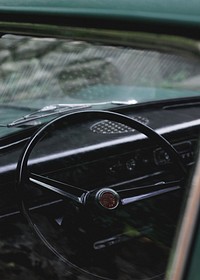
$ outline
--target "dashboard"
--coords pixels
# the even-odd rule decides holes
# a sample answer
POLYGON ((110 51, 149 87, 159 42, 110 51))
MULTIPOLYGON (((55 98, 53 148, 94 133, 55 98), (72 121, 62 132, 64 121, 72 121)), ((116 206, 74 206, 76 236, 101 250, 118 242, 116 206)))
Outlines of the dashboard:
MULTIPOLYGON (((55 179, 67 179, 73 181, 81 187, 104 187, 128 180, 139 180, 146 177, 151 177, 170 164, 170 158, 165 150, 156 146, 152 140, 147 140, 145 136, 140 134, 133 129, 127 126, 116 122, 105 120, 90 120, 83 123, 80 119, 79 123, 72 127, 70 131, 63 132, 62 138, 65 138, 63 145, 57 145, 61 138, 55 133, 47 140, 42 142, 34 156, 34 164, 35 168, 44 168, 44 174, 47 166, 52 175, 55 179)), ((136 105, 134 109, 124 108, 120 108, 119 112, 149 126, 167 139, 175 148, 181 156, 184 163, 189 167, 193 165, 195 158, 198 139, 199 135, 200 115, 199 102, 175 104, 176 102, 170 105, 162 103, 156 106, 152 105, 146 106, 145 110, 136 105)), ((7 139, 2 139, 0 150, 1 155, 0 170, 1 181, 0 186, 1 197, 0 210, 0 214, 1 218, 8 215, 16 213, 17 209, 15 199, 16 170, 19 157, 27 140, 31 135, 35 129, 30 129, 23 132, 19 133, 7 139)))
MULTIPOLYGON (((158 243, 153 243, 158 253, 157 258, 161 253, 158 244, 162 243, 162 251, 164 263, 153 269, 159 276, 169 255, 165 252, 171 247, 175 232, 185 190, 189 182, 197 155, 200 121, 200 103, 196 98, 190 101, 186 99, 181 102, 177 100, 168 102, 150 103, 146 105, 122 106, 112 111, 126 116, 148 126, 166 139, 177 151, 187 171, 187 175, 184 184, 177 185, 173 192, 168 192, 145 199, 140 199, 134 203, 127 203, 123 209, 123 202, 116 211, 105 210, 93 204, 100 190, 108 190, 112 189, 120 193, 131 188, 140 190, 142 186, 152 187, 161 186, 166 182, 177 182, 179 175, 178 168, 169 155, 168 151, 153 139, 146 136, 135 129, 123 123, 103 118, 84 118, 78 113, 73 121, 68 121, 68 116, 59 118, 64 120, 56 127, 53 120, 51 128, 35 142, 34 147, 28 155, 26 171, 31 180, 24 183, 25 187, 20 190, 19 183, 20 161, 27 149, 27 143, 33 139, 32 135, 37 133, 37 129, 43 129, 34 127, 19 132, 1 140, 0 153, 0 220, 17 219, 20 212, 18 203, 22 201, 30 212, 30 216, 34 216, 33 221, 28 218, 30 224, 39 227, 40 236, 47 235, 46 239, 41 238, 53 252, 56 248, 57 256, 62 256, 67 264, 89 273, 100 279, 104 279, 104 273, 91 269, 91 261, 83 262, 85 252, 92 247, 95 252, 91 252, 93 263, 99 267, 99 260, 103 263, 100 267, 103 271, 108 265, 102 262, 105 257, 105 249, 109 250, 111 258, 107 260, 113 271, 114 264, 111 260, 119 259, 120 245, 136 239, 140 241, 142 249, 146 240, 155 240, 155 235, 158 243), (80 205, 79 202, 71 200, 71 196, 63 197, 56 187, 58 182, 65 187, 75 186, 77 193, 81 190, 86 193, 84 203, 80 205), (71 255, 63 249, 63 243, 60 244, 60 237, 70 239, 70 249, 75 253, 71 255), (44 217, 53 225, 53 229, 60 233, 46 232, 44 217), (40 185, 35 188, 34 181, 45 178, 40 185), (48 182, 52 182, 55 187, 50 189, 46 188, 48 182), (84 205, 86 199, 89 206, 85 211, 84 205), (42 212, 42 218, 37 218, 42 212), (63 236, 63 231, 68 233, 63 236)), ((121 279, 111 273, 105 275, 110 279, 121 279)), ((141 261, 144 265, 143 256, 139 256, 136 252, 137 260, 143 257, 141 261)), ((137 244, 130 250, 136 250, 137 244)), ((108 199, 111 195, 106 193, 108 199)))

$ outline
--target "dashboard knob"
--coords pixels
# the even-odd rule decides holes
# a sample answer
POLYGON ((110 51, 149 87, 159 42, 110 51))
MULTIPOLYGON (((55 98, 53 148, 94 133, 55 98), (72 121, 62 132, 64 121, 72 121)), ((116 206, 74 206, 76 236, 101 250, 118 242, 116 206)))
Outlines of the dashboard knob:
POLYGON ((126 169, 129 171, 133 171, 135 169, 136 165, 136 163, 134 159, 131 159, 127 161, 126 164, 126 169))

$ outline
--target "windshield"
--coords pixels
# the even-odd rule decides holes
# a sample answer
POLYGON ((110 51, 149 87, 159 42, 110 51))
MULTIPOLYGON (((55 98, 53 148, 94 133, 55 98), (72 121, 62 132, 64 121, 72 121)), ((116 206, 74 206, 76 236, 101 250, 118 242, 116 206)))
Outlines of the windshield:
POLYGON ((49 105, 63 103, 71 104, 100 103, 101 107, 107 102, 112 102, 114 99, 122 102, 127 101, 131 104, 166 99, 187 97, 200 95, 200 64, 198 58, 178 53, 166 52, 150 49, 95 44, 82 41, 66 40, 51 38, 38 38, 10 35, 4 35, 0 41, 0 59, 1 63, 0 72, 0 107, 1 113, 0 124, 8 124, 16 119, 49 105))

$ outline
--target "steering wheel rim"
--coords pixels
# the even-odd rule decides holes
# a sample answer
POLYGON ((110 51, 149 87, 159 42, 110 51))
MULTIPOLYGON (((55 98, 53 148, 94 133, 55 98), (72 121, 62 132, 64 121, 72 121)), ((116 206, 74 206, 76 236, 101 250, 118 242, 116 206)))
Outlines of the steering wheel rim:
MULTIPOLYGON (((17 168, 18 172, 17 185, 17 190, 19 194, 19 198, 21 207, 21 211, 28 221, 31 226, 39 237, 50 250, 65 263, 73 269, 78 272, 85 273, 88 277, 92 277, 98 279, 112 279, 106 277, 97 275, 90 272, 79 267, 75 264, 68 260, 68 259, 58 252, 58 250, 51 244, 48 241, 31 218, 29 212, 24 202, 23 193, 23 187, 27 179, 27 173, 29 156, 36 145, 44 136, 56 126, 62 124, 63 120, 67 120, 69 123, 78 122, 78 120, 84 118, 88 118, 94 120, 94 117, 107 120, 116 122, 121 123, 143 134, 152 140, 161 147, 165 149, 172 161, 178 168, 178 169, 184 178, 187 173, 186 168, 180 156, 170 143, 162 136, 157 133, 152 129, 136 120, 121 114, 109 111, 91 110, 82 111, 66 114, 54 119, 45 125, 41 128, 31 137, 23 151, 19 160, 17 168)), ((54 182, 48 181, 47 183, 41 178, 33 176, 32 181, 38 181, 43 180, 41 184, 54 184, 54 182)), ((82 196, 81 200, 77 202, 85 205, 90 198, 88 200, 88 194, 84 195, 86 196, 82 196)), ((56 188, 54 189, 50 188, 51 191, 54 191, 64 196, 67 195, 63 192, 59 193, 56 188)), ((74 199, 73 196, 79 200, 80 195, 76 197, 73 193, 72 195, 66 196, 71 199, 74 199)), ((97 193, 102 190, 96 190, 95 192, 95 200, 97 197, 97 193)), ((79 189, 74 192, 79 194, 79 189)), ((139 196, 134 194, 134 199, 139 196)), ((123 204, 123 200, 121 199, 120 203, 123 204)), ((154 193, 158 191, 156 189, 154 193)), ((93 192, 91 196, 94 196, 93 192)), ((118 192, 115 193, 118 195, 118 192)), ((114 210, 116 207, 113 207, 114 210)), ((135 201, 133 200, 131 203, 135 201)), ((122 194, 123 196, 123 189, 122 194)))

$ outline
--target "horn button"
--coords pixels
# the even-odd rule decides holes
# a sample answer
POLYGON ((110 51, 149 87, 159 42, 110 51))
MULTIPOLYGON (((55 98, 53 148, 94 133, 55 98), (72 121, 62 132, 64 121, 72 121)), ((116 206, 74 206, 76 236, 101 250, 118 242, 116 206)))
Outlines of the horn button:
POLYGON ((106 188, 99 190, 96 194, 95 198, 99 205, 106 209, 111 210, 115 209, 119 205, 120 199, 120 198, 117 192, 112 189, 106 188))

